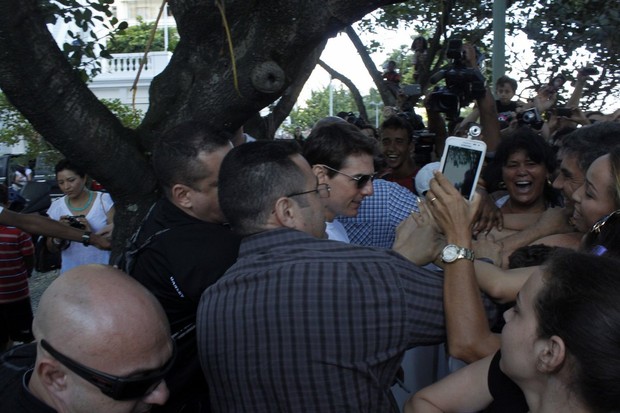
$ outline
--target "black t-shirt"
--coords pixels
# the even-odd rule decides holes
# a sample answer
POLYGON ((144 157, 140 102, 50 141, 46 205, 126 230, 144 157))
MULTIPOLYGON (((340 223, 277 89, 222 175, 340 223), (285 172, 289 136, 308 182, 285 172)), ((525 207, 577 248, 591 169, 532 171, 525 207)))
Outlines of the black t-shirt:
POLYGON ((506 105, 502 104, 500 100, 496 100, 496 106, 498 114, 504 113, 507 112, 515 112, 519 104, 515 101, 511 101, 507 104, 506 105))
POLYGON ((509 377, 502 372, 499 365, 501 358, 501 353, 499 350, 493 358, 489 368, 488 379, 488 386, 491 394, 494 400, 484 411, 486 413, 525 413, 529 412, 529 408, 526 402, 525 396, 517 384, 512 381, 509 377))
POLYGON ((238 255, 240 238, 224 225, 209 223, 190 216, 166 199, 160 199, 143 225, 137 245, 165 228, 169 229, 152 238, 152 242, 137 255, 135 265, 131 275, 153 293, 162 305, 169 321, 172 333, 177 335, 176 341, 178 349, 177 359, 166 379, 170 392, 170 398, 165 406, 153 408, 154 412, 176 411, 182 406, 189 412, 188 404, 192 406, 207 404, 207 386, 199 363, 195 331, 196 311, 203 291, 218 280, 235 261, 238 255))
POLYGON ((36 357, 36 343, 31 343, 24 345, 12 348, 0 356, 0 412, 7 413, 56 413, 56 410, 48 406, 31 394, 27 387, 34 365, 36 357))

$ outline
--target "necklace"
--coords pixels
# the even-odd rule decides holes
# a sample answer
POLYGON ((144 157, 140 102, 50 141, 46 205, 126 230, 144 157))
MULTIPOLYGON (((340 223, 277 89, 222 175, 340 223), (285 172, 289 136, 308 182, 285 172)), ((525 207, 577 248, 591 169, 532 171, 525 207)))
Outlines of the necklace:
POLYGON ((88 209, 91 205, 93 198, 93 192, 87 189, 89 195, 88 199, 86 203, 83 207, 79 208, 78 208, 71 206, 71 202, 68 197, 65 198, 66 204, 69 209, 73 211, 79 212, 88 209))

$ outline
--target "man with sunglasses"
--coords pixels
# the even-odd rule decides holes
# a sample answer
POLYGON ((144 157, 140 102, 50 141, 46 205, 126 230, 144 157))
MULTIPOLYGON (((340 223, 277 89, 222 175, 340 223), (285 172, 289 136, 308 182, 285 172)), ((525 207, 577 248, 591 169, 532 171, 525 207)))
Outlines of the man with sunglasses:
MULTIPOLYGON (((234 230, 243 236, 237 262, 214 284, 203 292, 197 314, 198 346, 201 364, 208 382, 212 412, 339 412, 343 411, 374 412, 399 411, 390 390, 404 353, 408 348, 439 343, 445 340, 441 276, 418 267, 391 250, 358 246, 324 239, 324 200, 330 198, 334 190, 319 179, 294 142, 278 141, 262 141, 244 144, 231 150, 222 163, 219 176, 219 198, 221 208, 234 230)), ((352 177, 373 172, 361 169, 350 173, 352 177)))
POLYGON ((101 265, 78 266, 55 280, 42 295, 33 324, 33 330, 36 342, 14 348, 3 355, 0 361, 0 412, 28 412, 119 413, 148 412, 153 405, 163 405, 169 396, 164 377, 175 359, 175 348, 169 332, 167 319, 158 301, 141 285, 117 269, 101 265))
POLYGON ((326 223, 326 232, 329 239, 349 242, 348 236, 343 226, 337 221, 336 216, 353 217, 357 216, 360 207, 364 198, 373 194, 373 186, 372 182, 375 176, 374 157, 378 152, 376 141, 362 134, 356 126, 342 121, 325 121, 313 129, 304 146, 303 155, 310 164, 320 183, 328 185, 331 189, 329 198, 322 198, 326 223))

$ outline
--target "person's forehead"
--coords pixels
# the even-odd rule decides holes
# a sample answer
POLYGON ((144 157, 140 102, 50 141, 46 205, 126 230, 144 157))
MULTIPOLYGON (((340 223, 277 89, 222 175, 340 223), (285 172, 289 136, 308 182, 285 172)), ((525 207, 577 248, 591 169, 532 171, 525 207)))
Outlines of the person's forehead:
POLYGON ((561 161, 560 168, 567 170, 574 174, 584 175, 581 169, 579 165, 579 158, 577 154, 571 153, 570 154, 562 153, 562 157, 561 161))
POLYGON ((341 170, 349 168, 358 168, 365 167, 369 165, 374 167, 373 158, 370 154, 361 153, 359 154, 352 154, 345 157, 342 162, 341 170))

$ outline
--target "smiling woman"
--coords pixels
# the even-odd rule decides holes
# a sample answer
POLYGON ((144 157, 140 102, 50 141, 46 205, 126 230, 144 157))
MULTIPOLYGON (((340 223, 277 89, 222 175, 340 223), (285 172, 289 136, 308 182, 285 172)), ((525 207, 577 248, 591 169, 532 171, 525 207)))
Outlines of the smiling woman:
POLYGON ((496 204, 501 210, 503 214, 524 213, 538 213, 543 211, 548 207, 560 204, 559 195, 552 187, 549 179, 552 175, 556 167, 555 155, 550 145, 546 143, 542 137, 534 132, 528 127, 521 127, 510 135, 502 139, 493 160, 489 165, 485 174, 486 182, 492 182, 495 176, 501 176, 501 182, 508 193, 497 199, 496 204))

